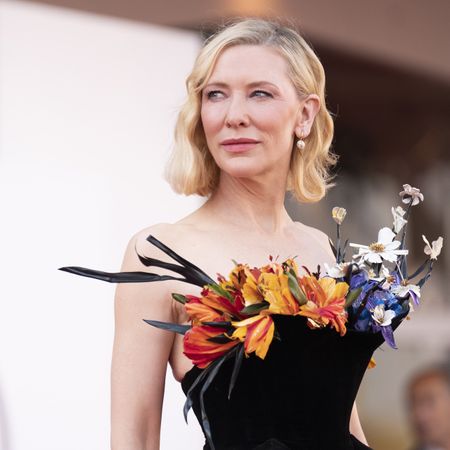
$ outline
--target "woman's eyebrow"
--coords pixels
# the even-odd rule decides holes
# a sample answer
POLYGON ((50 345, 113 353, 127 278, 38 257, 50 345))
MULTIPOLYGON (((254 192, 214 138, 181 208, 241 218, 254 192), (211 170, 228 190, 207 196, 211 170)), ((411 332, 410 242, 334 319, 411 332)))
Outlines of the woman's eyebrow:
MULTIPOLYGON (((251 87, 250 88, 259 86, 264 85, 270 85, 274 87, 274 88, 278 88, 276 85, 268 81, 262 80, 260 81, 255 81, 247 84, 247 87, 251 87)), ((208 83, 205 87, 215 86, 220 87, 226 87, 230 86, 227 83, 219 81, 213 81, 208 83)))

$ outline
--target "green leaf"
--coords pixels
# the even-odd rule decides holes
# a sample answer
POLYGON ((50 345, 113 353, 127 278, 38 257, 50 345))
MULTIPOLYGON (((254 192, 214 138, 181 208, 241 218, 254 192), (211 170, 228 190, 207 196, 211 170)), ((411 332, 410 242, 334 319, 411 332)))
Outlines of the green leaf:
POLYGON ((171 294, 173 299, 183 304, 183 305, 187 302, 187 298, 183 295, 181 294, 173 293, 171 294))
POLYGON ((295 275, 290 272, 288 274, 287 272, 288 278, 288 285, 291 292, 296 300, 299 304, 299 305, 303 305, 307 303, 307 298, 305 294, 298 284, 298 281, 295 275))
POLYGON ((267 309, 269 305, 269 302, 265 301, 263 301, 263 302, 246 306, 240 312, 247 315, 254 315, 258 313, 262 310, 267 309))
POLYGON ((225 289, 220 286, 219 284, 215 283, 213 284, 209 284, 208 287, 209 287, 218 294, 228 299, 234 304, 234 299, 232 295, 225 289))
POLYGON ((287 273, 288 279, 288 285, 291 292, 298 301, 300 299, 300 295, 299 291, 300 289, 297 278, 290 272, 287 273))
POLYGON ((353 303, 359 296, 362 291, 362 289, 361 287, 349 292, 347 295, 345 305, 345 309, 346 309, 352 305, 353 303))

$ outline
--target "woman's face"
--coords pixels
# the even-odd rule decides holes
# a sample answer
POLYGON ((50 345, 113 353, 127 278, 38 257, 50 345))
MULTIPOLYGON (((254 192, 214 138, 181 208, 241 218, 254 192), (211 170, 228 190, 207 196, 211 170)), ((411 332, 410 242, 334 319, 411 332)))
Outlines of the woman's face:
POLYGON ((201 118, 208 147, 219 168, 235 177, 251 177, 264 176, 269 172, 277 171, 281 177, 288 172, 295 131, 299 132, 301 128, 303 103, 298 96, 293 84, 287 74, 287 62, 274 48, 255 45, 239 45, 230 47, 222 51, 207 83, 202 92, 201 109, 201 118), (225 141, 243 138, 252 140, 252 143, 230 144, 225 141))

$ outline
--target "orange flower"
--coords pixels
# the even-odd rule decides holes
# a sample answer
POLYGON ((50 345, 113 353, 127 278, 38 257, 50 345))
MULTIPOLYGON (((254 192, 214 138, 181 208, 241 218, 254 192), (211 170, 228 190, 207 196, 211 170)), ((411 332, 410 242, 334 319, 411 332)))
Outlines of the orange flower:
POLYGON ((247 277, 247 271, 249 270, 249 266, 246 264, 236 264, 234 268, 230 272, 228 281, 223 276, 219 275, 220 284, 224 289, 229 290, 236 290, 241 291, 243 286, 246 281, 247 277))
POLYGON ((250 353, 255 352, 262 359, 264 359, 266 355, 274 334, 274 328, 275 328, 273 320, 269 315, 262 315, 260 314, 241 321, 233 322, 231 323, 236 328, 231 337, 244 343, 245 356, 248 357, 250 353))
POLYGON ((343 336, 346 332, 347 313, 345 309, 345 300, 349 287, 347 283, 343 282, 336 283, 334 279, 329 277, 325 277, 318 279, 313 276, 305 276, 299 279, 300 286, 305 293, 308 300, 307 303, 301 306, 299 314, 308 317, 308 324, 311 328, 322 327, 329 324, 333 327, 343 336))
POLYGON ((239 344, 239 340, 231 340, 228 342, 220 343, 209 341, 208 338, 220 336, 226 331, 226 328, 215 327, 206 325, 194 326, 186 332, 183 339, 184 347, 183 353, 192 360, 194 364, 200 368, 205 368, 213 361, 224 354, 234 346, 239 344))
POLYGON ((184 296, 188 299, 184 306, 186 311, 188 314, 194 325, 200 325, 200 322, 205 321, 219 321, 224 320, 221 313, 207 305, 202 302, 202 298, 191 295, 184 296))
POLYGON ((271 314, 302 315, 308 317, 308 325, 313 328, 331 325, 343 336, 346 332, 347 313, 345 309, 345 300, 349 287, 345 282, 338 283, 332 278, 326 277, 318 279, 310 275, 299 278, 297 266, 293 258, 289 258, 280 265, 272 261, 263 267, 251 269, 248 265, 237 264, 230 274, 229 280, 218 274, 219 286, 205 285, 199 297, 188 295, 185 307, 192 321, 193 327, 184 334, 184 352, 199 368, 205 368, 214 360, 242 341, 246 358, 254 351, 259 358, 264 359, 274 336, 275 326, 271 314), (264 301, 268 303, 268 307, 249 317, 241 312, 243 308, 264 301), (208 325, 202 325, 202 322, 220 322, 229 321, 234 328, 233 332, 227 327, 215 327, 208 325), (222 341, 213 342, 208 339, 221 336, 222 341), (291 289, 295 288, 296 296, 291 292, 290 285, 292 281, 291 289))
POLYGON ((234 296, 234 302, 228 298, 217 293, 209 287, 205 287, 202 291, 202 295, 200 299, 203 304, 208 306, 212 308, 221 313, 228 319, 226 320, 236 317, 241 317, 240 311, 243 307, 242 297, 239 295, 234 296))
POLYGON ((267 313, 278 314, 294 315, 299 312, 300 305, 295 299, 290 290, 288 284, 288 276, 283 273, 278 274, 276 273, 263 273, 261 276, 261 289, 264 295, 265 300, 270 303, 267 313))
POLYGON ((246 275, 246 280, 242 288, 242 293, 244 300, 246 306, 263 302, 264 298, 263 294, 259 286, 259 283, 261 272, 259 269, 249 269, 247 268, 245 272, 247 276, 246 275))

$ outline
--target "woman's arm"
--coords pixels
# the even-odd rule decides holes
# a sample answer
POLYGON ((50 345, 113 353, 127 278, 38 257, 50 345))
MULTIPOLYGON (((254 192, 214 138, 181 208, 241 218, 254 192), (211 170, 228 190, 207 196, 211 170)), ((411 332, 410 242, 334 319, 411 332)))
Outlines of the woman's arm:
POLYGON ((368 443, 364 434, 359 418, 357 409, 356 402, 354 402, 352 409, 350 420, 350 433, 354 435, 357 439, 366 445, 368 445, 368 443))
MULTIPOLYGON (((153 319, 162 321, 173 322, 173 308, 167 282, 150 282, 146 283, 128 283, 118 284, 115 294, 115 331, 111 370, 111 450, 159 450, 162 407, 167 365, 174 338, 173 333, 153 327, 143 321, 143 319, 153 319)), ((125 252, 121 271, 147 271, 155 273, 159 270, 150 270, 139 261, 135 251, 135 244, 145 242, 145 238, 151 233, 153 226, 132 236, 125 252)), ((145 255, 162 259, 157 249, 148 251, 146 246, 145 255)))

